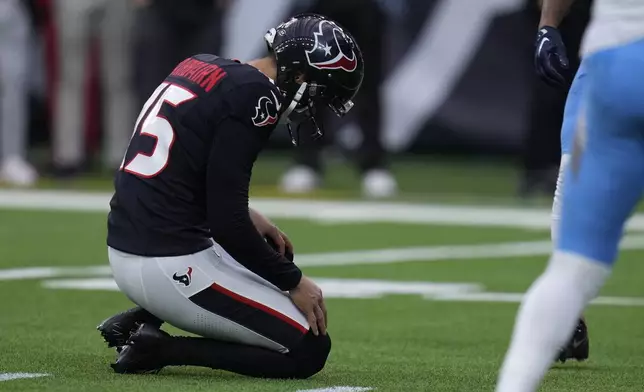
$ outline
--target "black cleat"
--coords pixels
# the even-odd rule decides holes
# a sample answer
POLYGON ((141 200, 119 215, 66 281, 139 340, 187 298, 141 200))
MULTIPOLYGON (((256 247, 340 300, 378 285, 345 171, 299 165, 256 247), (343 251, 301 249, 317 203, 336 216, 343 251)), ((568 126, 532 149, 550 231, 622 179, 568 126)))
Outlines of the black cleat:
POLYGON ((154 326, 146 324, 141 324, 135 332, 130 337, 120 352, 115 363, 110 365, 116 373, 125 374, 157 374, 163 367, 161 351, 163 340, 170 336, 166 332, 162 331, 154 326))
POLYGON ((141 307, 136 307, 113 316, 103 321, 97 328, 108 345, 108 347, 116 347, 119 352, 121 347, 125 345, 131 333, 135 332, 141 323, 147 323, 158 328, 163 322, 141 307))
POLYGON ((561 350, 558 359, 560 362, 565 363, 569 359, 573 359, 579 361, 583 361, 589 358, 589 340, 587 328, 584 319, 580 319, 579 322, 571 339, 567 346, 561 350))

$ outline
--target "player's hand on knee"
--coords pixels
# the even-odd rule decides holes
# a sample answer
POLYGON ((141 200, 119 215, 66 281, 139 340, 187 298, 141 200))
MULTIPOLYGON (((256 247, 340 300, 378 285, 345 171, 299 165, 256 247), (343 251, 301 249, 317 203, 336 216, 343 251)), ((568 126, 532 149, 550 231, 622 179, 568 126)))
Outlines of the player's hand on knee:
POLYGON ((290 295, 293 302, 302 312, 306 318, 314 335, 318 336, 319 334, 326 335, 327 325, 327 313, 322 291, 312 280, 302 275, 302 279, 296 288, 290 291, 290 295))

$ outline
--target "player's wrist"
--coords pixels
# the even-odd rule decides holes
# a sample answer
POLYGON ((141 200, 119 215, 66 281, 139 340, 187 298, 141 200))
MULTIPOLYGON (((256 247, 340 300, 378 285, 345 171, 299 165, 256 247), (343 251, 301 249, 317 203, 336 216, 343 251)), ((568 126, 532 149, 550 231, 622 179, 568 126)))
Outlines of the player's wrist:
POLYGON ((296 267, 297 271, 293 273, 293 274, 288 283, 288 288, 282 288, 282 290, 291 293, 297 290, 301 283, 304 279, 304 276, 300 269, 296 267))
POLYGON ((558 27, 547 24, 546 25, 540 26, 538 30, 538 34, 541 36, 550 33, 554 33, 552 32, 558 33, 559 31, 558 27))
POLYGON ((557 23, 557 21, 550 19, 542 19, 539 24, 538 27, 539 30, 543 28, 558 29, 559 27, 559 23, 557 23))

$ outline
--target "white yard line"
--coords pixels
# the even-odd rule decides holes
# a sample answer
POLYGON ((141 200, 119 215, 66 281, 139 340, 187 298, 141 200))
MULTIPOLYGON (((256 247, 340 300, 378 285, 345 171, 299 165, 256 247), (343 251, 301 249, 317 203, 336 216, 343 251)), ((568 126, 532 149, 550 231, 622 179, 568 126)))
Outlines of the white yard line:
POLYGON ((82 277, 95 276, 111 276, 111 268, 107 265, 103 265, 101 266, 73 267, 40 267, 24 268, 0 269, 0 281, 7 280, 21 280, 38 279, 60 277, 69 277, 78 276, 82 277))
POLYGON ((109 201, 112 195, 105 193, 84 193, 72 191, 23 190, 0 190, 0 207, 5 208, 12 208, 30 210, 50 210, 98 212, 105 212, 109 210, 109 201))
POLYGON ((85 278, 83 279, 55 279, 42 281, 42 286, 51 289, 71 289, 78 290, 101 291, 119 291, 119 288, 113 278, 85 278))
MULTIPOLYGON (((343 201, 330 201, 287 199, 253 198, 251 205, 272 218, 293 219, 304 219, 327 223, 365 223, 372 222, 450 225, 482 227, 501 227, 531 229, 548 229, 550 224, 550 209, 535 208, 442 205, 438 204, 419 204, 387 202, 343 201)), ((111 193, 99 193, 67 191, 26 190, 0 190, 0 208, 14 208, 19 209, 97 212, 107 212, 111 193)), ((638 214, 630 220, 629 229, 644 230, 644 214, 638 214)))
MULTIPOLYGON (((298 265, 305 266, 336 266, 366 264, 388 264, 406 262, 426 262, 448 260, 482 259, 501 258, 517 258, 533 256, 548 256, 552 250, 552 243, 548 241, 527 241, 504 243, 468 245, 453 245, 366 250, 297 255, 295 260, 298 265)), ((631 250, 644 249, 644 236, 631 234, 625 236, 619 248, 631 250)))
MULTIPOLYGON (((328 298, 377 298, 389 294, 409 295, 416 294, 431 298, 437 297, 441 298, 482 292, 485 288, 477 283, 423 282, 390 281, 359 279, 323 278, 315 278, 316 283, 320 286, 328 298)), ((42 287, 53 289, 64 289, 118 291, 118 287, 112 278, 85 278, 81 279, 58 279, 46 280, 42 282, 42 287)))
POLYGON ((22 379, 37 378, 42 377, 49 376, 49 374, 41 373, 0 373, 0 382, 5 381, 15 380, 18 379, 22 379))
MULTIPOLYGON (((417 247, 396 248, 305 254, 297 254, 294 261, 301 267, 314 266, 345 266, 363 264, 387 264, 409 262, 428 262, 446 260, 459 260, 493 258, 517 258, 529 256, 548 255, 551 250, 551 243, 547 241, 533 241, 531 242, 520 242, 468 245, 456 245, 417 247)), ((43 267, 0 269, 0 281, 7 280, 36 279, 59 277, 82 276, 109 276, 111 272, 110 267, 106 265, 81 267, 43 267)), ((644 236, 627 236, 622 247, 629 249, 639 249, 644 248, 644 236)))
MULTIPOLYGON (((338 298, 371 299, 392 295, 419 295, 428 300, 450 302, 520 303, 525 295, 521 293, 486 292, 484 287, 477 283, 423 282, 412 282, 354 279, 326 278, 313 278, 323 291, 326 298, 338 298)), ((118 287, 112 278, 92 278, 90 279, 70 279, 46 280, 42 282, 43 287, 51 289, 80 290, 87 291, 119 291, 118 287)), ((590 304, 609 306, 644 307, 644 298, 632 297, 598 297, 590 304)))
MULTIPOLYGON (((456 245, 381 249, 307 254, 296 255, 295 262, 302 267, 321 266, 345 266, 365 264, 388 264, 408 262, 428 262, 450 260, 499 259, 516 258, 518 262, 523 257, 549 255, 552 249, 549 241, 528 241, 504 243, 469 245, 456 245)), ((39 279, 56 277, 91 276, 109 276, 111 272, 109 265, 98 265, 83 267, 43 267, 0 269, 0 281, 7 280, 39 279)), ((621 245, 621 249, 633 250, 644 249, 644 235, 626 235, 621 245)))
MULTIPOLYGON (((446 260, 454 260, 520 257, 550 254, 552 247, 550 241, 535 241, 529 242, 502 243, 473 245, 454 245, 399 248, 366 250, 297 255, 295 261, 299 266, 339 266, 363 264, 388 264, 406 262, 426 262, 446 260)), ((642 237, 642 245, 644 248, 644 237, 642 237)))
MULTIPOLYGON (((523 299, 524 293, 484 292, 478 293, 458 293, 435 296, 424 296, 425 298, 438 301, 459 302, 478 302, 501 303, 520 303, 523 299)), ((644 298, 634 297, 599 297, 590 302, 593 305, 617 306, 636 307, 644 307, 644 298)))

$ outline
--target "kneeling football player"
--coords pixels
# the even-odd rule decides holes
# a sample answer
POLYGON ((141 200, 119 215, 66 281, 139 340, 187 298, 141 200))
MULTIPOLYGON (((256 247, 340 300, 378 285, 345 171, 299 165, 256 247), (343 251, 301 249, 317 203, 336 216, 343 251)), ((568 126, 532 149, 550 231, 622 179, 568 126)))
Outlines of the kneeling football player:
POLYGON ((341 117, 353 107, 352 100, 362 82, 364 68, 361 51, 350 34, 336 23, 318 15, 303 13, 270 30, 265 37, 271 55, 245 64, 207 54, 197 55, 182 61, 156 90, 143 107, 121 167, 115 178, 115 193, 110 203, 107 244, 110 263, 118 288, 139 306, 105 320, 98 328, 110 347, 117 347, 118 359, 112 366, 117 373, 153 373, 167 366, 190 365, 226 370, 250 376, 269 378, 308 378, 323 369, 332 344, 326 330, 326 310, 321 290, 292 263, 292 246, 287 236, 248 204, 249 183, 254 162, 278 124, 294 125, 309 120, 320 134, 314 115, 324 105, 341 117), (159 329, 164 322, 202 337, 174 337, 159 329))

